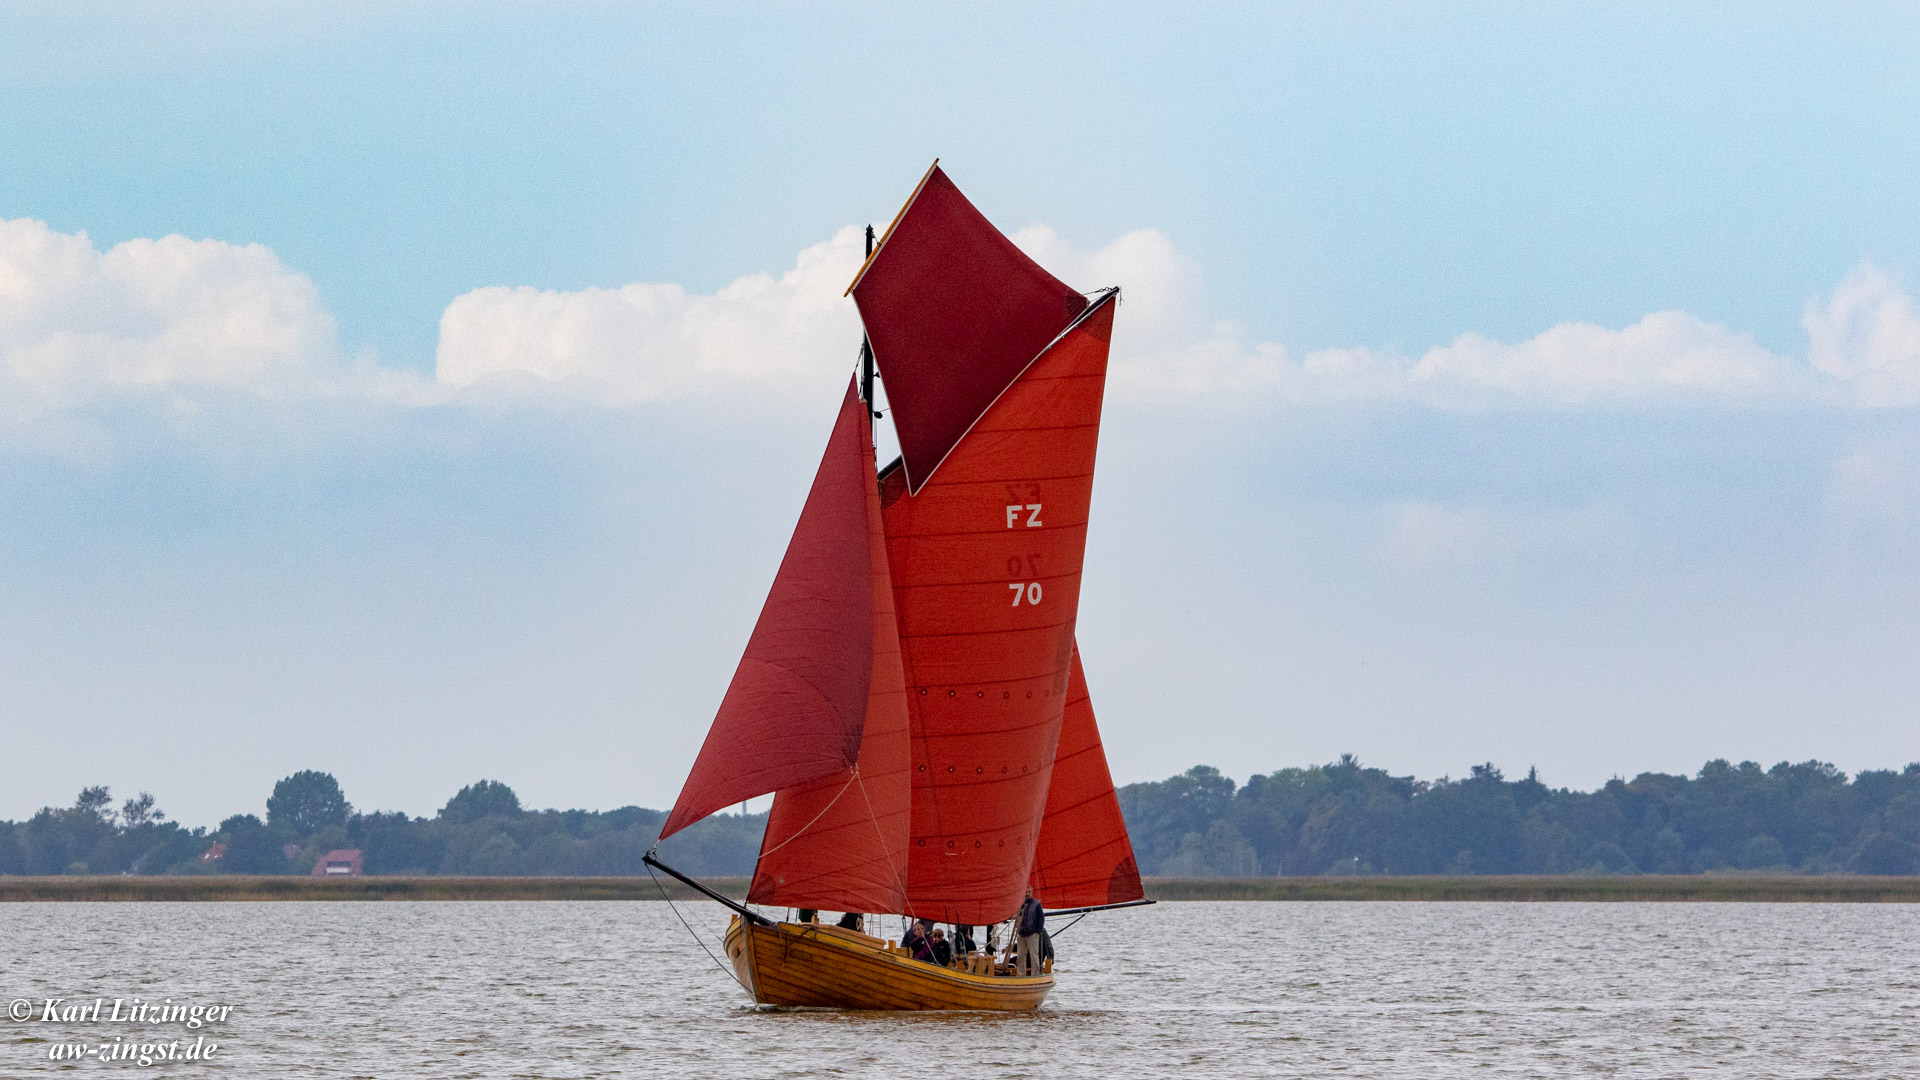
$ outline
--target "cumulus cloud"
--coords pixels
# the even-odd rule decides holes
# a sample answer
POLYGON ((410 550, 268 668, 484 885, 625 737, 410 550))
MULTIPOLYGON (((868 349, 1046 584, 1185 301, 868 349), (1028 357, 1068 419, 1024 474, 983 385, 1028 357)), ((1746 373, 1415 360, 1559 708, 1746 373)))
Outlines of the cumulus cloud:
POLYGON ((1767 351, 1749 336, 1679 311, 1655 313, 1620 331, 1583 323, 1565 323, 1511 345, 1471 333, 1414 358, 1364 347, 1317 350, 1297 356, 1281 343, 1252 341, 1238 323, 1207 319, 1200 268, 1158 230, 1138 230, 1094 251, 1080 252, 1043 225, 1014 233, 1015 242, 1059 277, 1084 286, 1123 284, 1122 330, 1115 335, 1111 389, 1118 399, 1158 400, 1170 396, 1249 402, 1280 400, 1306 403, 1360 399, 1400 399, 1440 406, 1574 404, 1618 401, 1748 399, 1800 390, 1805 366, 1767 351))
MULTIPOLYGON (((36 220, 0 221, 0 418, 39 415, 117 393, 183 394, 197 387, 354 396, 401 406, 525 392, 620 406, 714 394, 771 398, 852 370, 859 333, 858 313, 842 292, 862 260, 861 232, 851 226, 801 252, 786 272, 747 275, 708 295, 663 282, 557 292, 501 284, 454 297, 443 312, 432 380, 369 364, 345 365, 330 315, 310 280, 264 247, 176 237, 131 240, 100 252, 84 233, 63 234, 36 220)), ((1241 325, 1211 317, 1201 268, 1158 229, 1135 229, 1096 249, 1079 249, 1044 224, 1015 232, 1014 241, 1063 280, 1089 290, 1116 283, 1125 288, 1109 383, 1115 401, 1193 399, 1211 404, 1394 399, 1445 408, 1517 408, 1649 403, 1734 403, 1771 399, 1833 400, 1870 408, 1920 405, 1920 315, 1897 279, 1866 264, 1805 309, 1806 359, 1774 355, 1746 334, 1681 311, 1657 312, 1621 329, 1567 322, 1513 344, 1470 333, 1414 356, 1362 346, 1294 353, 1281 343, 1253 340, 1241 325)))
POLYGON ((1815 368, 1837 380, 1859 404, 1874 407, 1920 405, 1920 318, 1911 299, 1892 276, 1872 264, 1864 264, 1849 274, 1826 300, 1809 302, 1801 321, 1809 339, 1809 359, 1815 368))
POLYGON ((1779 391, 1792 381, 1792 363, 1760 347, 1752 338, 1678 310, 1650 314, 1639 322, 1618 332, 1588 323, 1563 323, 1521 343, 1508 345, 1471 333, 1425 353, 1407 374, 1415 384, 1487 389, 1518 398, 1569 403, 1612 397, 1647 397, 1673 394, 1745 397, 1779 391))
POLYGON ((801 251, 794 267, 778 277, 763 273, 740 278, 712 295, 691 294, 675 284, 639 284, 565 292, 503 287, 480 288, 454 299, 443 314, 435 368, 437 382, 450 388, 537 383, 557 384, 610 403, 646 402, 747 385, 772 390, 852 370, 861 336, 857 315, 844 290, 862 261, 862 231, 848 226, 832 239, 801 251))
POLYGON ((179 386, 247 386, 262 389, 307 378, 340 359, 334 323, 309 278, 284 266, 267 247, 171 236, 127 241, 101 253, 85 233, 63 234, 36 220, 0 221, 0 375, 12 404, 48 408, 83 401, 113 390, 179 386))
POLYGON ((1137 229, 1096 250, 1079 251, 1045 225, 1034 225, 1011 235, 1015 244, 1060 279, 1085 290, 1122 285, 1122 306, 1110 364, 1109 392, 1120 400, 1153 398, 1169 393, 1184 396, 1239 394, 1265 395, 1279 386, 1287 374, 1287 355, 1279 345, 1246 343, 1243 330, 1236 323, 1211 321, 1206 317, 1201 269, 1194 261, 1177 251, 1168 235, 1156 229, 1137 229))

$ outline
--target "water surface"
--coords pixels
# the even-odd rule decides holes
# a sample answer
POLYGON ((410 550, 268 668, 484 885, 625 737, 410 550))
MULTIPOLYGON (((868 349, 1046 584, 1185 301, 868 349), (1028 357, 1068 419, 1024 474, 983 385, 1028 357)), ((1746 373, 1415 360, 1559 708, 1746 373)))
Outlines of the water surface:
MULTIPOLYGON (((1184 903, 1093 915, 1059 937, 1058 987, 1037 1015, 893 1015, 771 1011, 752 1007, 662 902, 0 904, 0 1000, 101 997, 235 1005, 231 1020, 190 1032, 177 1024, 0 1022, 0 1077, 122 1069, 149 1076, 456 1078, 533 1077, 1410 1077, 1911 1077, 1920 1074, 1920 905, 1812 904, 1184 903), (189 1041, 202 1034, 220 1046, 210 1062, 49 1062, 54 1042, 189 1041)), ((710 941, 724 923, 714 904, 680 906, 710 941)))

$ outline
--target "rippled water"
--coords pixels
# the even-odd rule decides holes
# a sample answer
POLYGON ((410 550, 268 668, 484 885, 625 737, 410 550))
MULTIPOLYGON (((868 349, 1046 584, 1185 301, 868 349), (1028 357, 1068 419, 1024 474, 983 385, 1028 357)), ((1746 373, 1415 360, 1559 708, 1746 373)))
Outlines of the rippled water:
MULTIPOLYGON (((1130 1076, 1909 1077, 1920 1075, 1920 905, 1332 903, 1176 903, 1092 916, 1059 938, 1058 988, 1037 1015, 782 1013, 751 1007, 662 903, 381 903, 16 904, 0 906, 0 999, 90 998, 165 999, 236 1006, 230 1020, 201 1029, 102 1022, 0 1022, 0 1077, 42 1076, 74 1067, 47 1060, 55 1043, 210 1039, 220 1045, 211 1061, 150 1065, 82 1060, 82 1070, 129 1069, 146 1076, 345 1077, 1057 1077, 1130 1076)), ((682 906, 709 933, 723 924, 714 905, 682 906)))

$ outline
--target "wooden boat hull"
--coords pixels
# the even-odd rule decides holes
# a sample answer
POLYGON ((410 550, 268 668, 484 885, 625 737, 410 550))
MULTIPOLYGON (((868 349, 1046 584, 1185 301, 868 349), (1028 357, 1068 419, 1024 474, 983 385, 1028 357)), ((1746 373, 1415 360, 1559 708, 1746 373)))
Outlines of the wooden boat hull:
POLYGON ((969 1010, 1016 1011, 1037 1009, 1053 986, 1053 976, 1011 977, 973 974, 912 960, 903 953, 886 950, 882 940, 838 927, 809 924, 779 923, 772 926, 749 925, 736 916, 727 932, 724 946, 738 978, 758 1003, 782 1006, 874 1010, 969 1010))

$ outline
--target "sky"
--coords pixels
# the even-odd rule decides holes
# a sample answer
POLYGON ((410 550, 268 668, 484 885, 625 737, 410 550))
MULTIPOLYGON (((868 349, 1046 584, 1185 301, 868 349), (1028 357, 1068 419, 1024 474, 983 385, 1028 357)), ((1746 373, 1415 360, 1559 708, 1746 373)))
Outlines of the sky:
POLYGON ((1481 761, 1574 788, 1726 759, 1829 761, 1850 772, 1920 759, 1920 38, 1920 12, 1893 5, 1163 5, 25 4, 0 9, 0 817, 21 817, 103 783, 197 825, 260 809, 275 779, 307 767, 333 772, 357 807, 430 814, 464 783, 497 778, 542 808, 670 805, 757 615, 855 358, 860 323, 841 291, 859 263, 860 226, 887 223, 934 157, 989 218, 1076 288, 1122 287, 1078 629, 1115 779, 1131 783, 1210 763, 1236 778, 1350 754, 1399 774, 1459 776, 1481 761))

